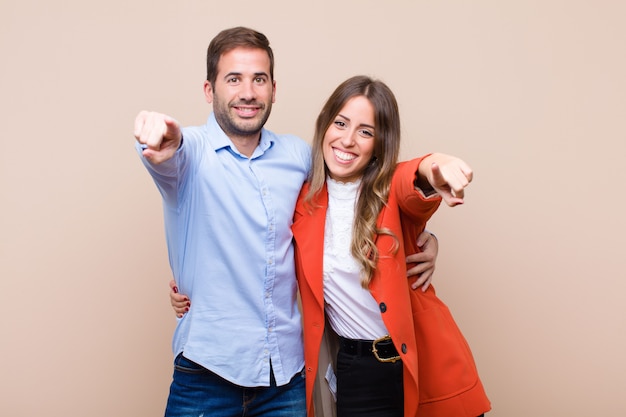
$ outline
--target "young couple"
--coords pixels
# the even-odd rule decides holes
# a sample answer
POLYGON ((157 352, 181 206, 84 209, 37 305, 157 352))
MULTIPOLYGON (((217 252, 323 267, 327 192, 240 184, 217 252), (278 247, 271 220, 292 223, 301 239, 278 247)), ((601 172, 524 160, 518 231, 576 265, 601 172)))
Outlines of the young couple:
POLYGON ((337 380, 337 406, 329 411, 339 416, 477 416, 490 409, 469 349, 447 309, 426 281, 424 291, 415 291, 407 275, 406 255, 419 252, 418 242, 428 220, 443 199, 451 207, 463 202, 464 189, 472 178, 471 169, 458 158, 437 153, 398 164, 400 133, 399 110, 394 96, 384 83, 364 76, 351 77, 335 89, 318 116, 312 151, 296 137, 276 135, 263 128, 274 100, 273 55, 264 35, 246 28, 234 28, 221 32, 208 47, 205 93, 214 110, 205 126, 181 129, 175 120, 157 113, 140 112, 134 128, 139 150, 163 197, 170 263, 181 294, 171 293, 176 313, 186 313, 179 321, 174 338, 175 370, 165 415, 178 416, 204 414, 208 416, 260 415, 275 416, 320 415, 328 400, 313 405, 315 396, 327 397, 332 385, 318 377, 326 375, 326 362, 318 360, 326 348, 338 354, 330 357, 337 380), (301 294, 304 332, 305 382, 302 377, 302 326, 297 306, 294 271, 301 294))

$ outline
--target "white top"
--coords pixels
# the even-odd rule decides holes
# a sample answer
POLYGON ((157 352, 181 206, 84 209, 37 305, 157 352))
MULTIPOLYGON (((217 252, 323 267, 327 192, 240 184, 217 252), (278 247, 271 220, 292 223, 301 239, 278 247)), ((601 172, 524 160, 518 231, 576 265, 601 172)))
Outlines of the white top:
POLYGON ((356 199, 360 182, 344 183, 327 178, 327 185, 329 197, 328 209, 326 216, 324 240, 324 266, 323 264, 325 310, 331 326, 338 335, 351 339, 373 340, 388 334, 387 330, 383 322, 379 308, 371 293, 361 285, 361 266, 351 254, 351 243, 356 199))

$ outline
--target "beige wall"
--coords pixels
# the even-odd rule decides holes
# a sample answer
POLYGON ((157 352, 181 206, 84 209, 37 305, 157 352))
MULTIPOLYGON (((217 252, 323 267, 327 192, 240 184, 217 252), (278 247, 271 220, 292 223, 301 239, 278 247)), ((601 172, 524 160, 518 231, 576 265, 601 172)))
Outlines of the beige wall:
POLYGON ((210 110, 202 95, 205 47, 218 30, 242 23, 267 33, 276 52, 277 101, 269 128, 309 139, 316 113, 337 82, 360 72, 383 78, 398 94, 404 126, 403 157, 439 150, 462 156, 476 171, 464 208, 442 208, 429 226, 441 240, 436 286, 454 313, 471 344, 494 408, 491 416, 626 416, 626 282, 624 196, 626 141, 626 7, 624 1, 317 1, 313 2, 105 1, 1 0, 0 5, 0 274, 3 295, 0 304, 0 415, 161 416, 171 376, 170 338, 175 322, 167 296, 168 269, 159 194, 133 152, 132 119, 141 108, 168 112, 185 124, 202 124, 210 110))

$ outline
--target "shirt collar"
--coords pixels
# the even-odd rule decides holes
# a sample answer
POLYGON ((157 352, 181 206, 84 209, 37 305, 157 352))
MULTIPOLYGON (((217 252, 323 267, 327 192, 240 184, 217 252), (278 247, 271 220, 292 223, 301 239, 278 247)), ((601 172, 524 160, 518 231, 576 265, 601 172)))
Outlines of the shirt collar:
MULTIPOLYGON (((213 111, 209 116, 207 123, 208 137, 211 145, 215 151, 227 148, 232 153, 243 156, 239 152, 231 140, 222 129, 217 122, 213 111)), ((261 136, 259 144, 250 159, 256 158, 260 156, 271 147, 272 147, 275 140, 274 135, 269 131, 263 128, 261 132, 261 136)))

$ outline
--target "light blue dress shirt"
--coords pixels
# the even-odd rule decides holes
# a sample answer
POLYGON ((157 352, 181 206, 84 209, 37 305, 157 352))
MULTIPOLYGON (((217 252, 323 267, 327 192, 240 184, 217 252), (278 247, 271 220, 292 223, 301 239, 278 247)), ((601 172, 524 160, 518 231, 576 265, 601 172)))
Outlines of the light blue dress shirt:
POLYGON ((184 356, 239 386, 268 386, 270 381, 270 361, 278 385, 284 385, 304 367, 301 318, 297 305, 295 269, 291 227, 296 200, 310 168, 310 146, 296 136, 274 134, 266 129, 262 130, 260 143, 250 158, 240 154, 211 114, 205 126, 183 128, 183 144, 172 159, 159 165, 153 165, 142 159, 163 197, 165 226, 170 265, 181 293, 188 294, 192 302, 190 310, 178 323, 173 339, 174 355, 184 351, 184 356))

